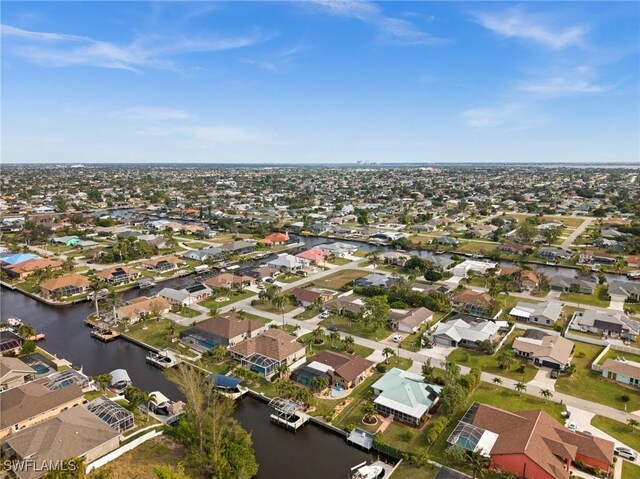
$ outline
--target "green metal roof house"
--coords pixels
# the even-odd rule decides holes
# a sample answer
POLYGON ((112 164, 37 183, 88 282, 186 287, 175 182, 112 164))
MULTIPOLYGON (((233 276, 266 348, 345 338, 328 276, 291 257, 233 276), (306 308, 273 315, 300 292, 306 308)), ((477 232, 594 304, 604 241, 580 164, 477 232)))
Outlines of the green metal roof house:
POLYGON ((438 400, 442 386, 425 383, 422 376, 399 369, 394 367, 372 385, 374 396, 374 403, 379 413, 387 416, 391 416, 396 420, 417 426, 421 423, 424 417, 438 400))

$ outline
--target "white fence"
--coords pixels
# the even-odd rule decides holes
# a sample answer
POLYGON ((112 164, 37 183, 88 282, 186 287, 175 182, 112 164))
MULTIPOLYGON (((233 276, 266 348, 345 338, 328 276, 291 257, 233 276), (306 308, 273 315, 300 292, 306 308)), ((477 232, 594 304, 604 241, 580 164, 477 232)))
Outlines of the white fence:
POLYGON ((598 364, 605 355, 611 350, 631 353, 640 355, 640 349, 633 347, 621 345, 613 344, 609 343, 603 350, 595 359, 591 365, 591 369, 595 371, 602 371, 603 369, 602 365, 598 364))
POLYGON ((571 333, 567 330, 565 334, 565 338, 601 346, 606 346, 610 344, 608 341, 600 339, 585 336, 571 333))
POLYGON ((95 469, 103 466, 114 460, 137 447, 147 441, 163 434, 162 431, 152 430, 147 433, 135 439, 113 451, 105 455, 88 465, 86 469, 87 474, 95 469))

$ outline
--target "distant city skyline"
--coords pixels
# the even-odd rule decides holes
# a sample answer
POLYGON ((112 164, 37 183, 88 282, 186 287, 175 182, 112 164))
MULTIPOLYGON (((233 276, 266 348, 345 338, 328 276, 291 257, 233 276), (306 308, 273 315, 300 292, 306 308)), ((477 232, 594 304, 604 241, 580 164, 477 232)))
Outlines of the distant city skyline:
POLYGON ((640 17, 636 3, 366 2, 316 0, 303 2, 4 2, 2 23, 2 157, 4 163, 220 163, 319 164, 367 162, 390 163, 640 163, 640 17))

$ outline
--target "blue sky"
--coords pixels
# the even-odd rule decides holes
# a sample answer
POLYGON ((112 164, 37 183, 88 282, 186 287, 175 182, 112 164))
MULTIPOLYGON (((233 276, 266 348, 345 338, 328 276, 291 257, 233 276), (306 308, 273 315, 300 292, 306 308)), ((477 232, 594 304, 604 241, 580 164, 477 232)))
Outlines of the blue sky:
POLYGON ((382 2, 309 1, 269 3, 145 2, 2 2, 2 161, 22 163, 163 162, 252 162, 289 163, 378 161, 387 162, 640 162, 639 11, 636 3, 382 2))

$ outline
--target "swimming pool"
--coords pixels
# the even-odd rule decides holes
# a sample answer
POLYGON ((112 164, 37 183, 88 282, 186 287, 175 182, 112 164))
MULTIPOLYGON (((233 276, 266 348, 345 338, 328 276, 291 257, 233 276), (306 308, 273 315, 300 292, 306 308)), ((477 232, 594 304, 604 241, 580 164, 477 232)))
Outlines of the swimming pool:
POLYGON ((37 375, 42 375, 46 374, 50 372, 50 368, 45 365, 41 363, 36 363, 31 365, 32 368, 36 371, 37 375))

